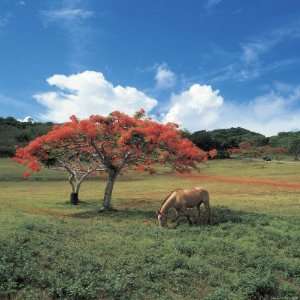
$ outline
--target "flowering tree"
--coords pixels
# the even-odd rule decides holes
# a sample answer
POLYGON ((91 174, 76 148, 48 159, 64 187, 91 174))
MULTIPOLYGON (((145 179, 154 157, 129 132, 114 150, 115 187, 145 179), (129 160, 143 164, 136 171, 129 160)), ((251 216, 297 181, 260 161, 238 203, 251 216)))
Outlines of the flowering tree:
POLYGON ((71 121, 56 127, 46 135, 36 139, 24 148, 18 149, 15 159, 20 163, 24 164, 30 169, 37 172, 40 168, 40 164, 56 167, 63 168, 69 173, 69 180, 72 187, 72 193, 78 193, 81 182, 92 172, 96 170, 104 170, 107 174, 107 182, 104 194, 103 205, 104 210, 111 210, 111 200, 114 184, 119 174, 129 168, 154 173, 154 167, 158 164, 168 165, 180 173, 197 167, 197 163, 207 159, 207 153, 199 149, 190 140, 183 138, 175 123, 162 124, 145 118, 143 109, 132 117, 119 112, 114 112, 107 116, 93 115, 87 119, 79 120, 75 116, 71 117, 71 121))
POLYGON ((236 153, 238 153, 242 156, 249 157, 253 157, 257 158, 261 157, 265 159, 270 157, 271 158, 270 156, 280 157, 282 155, 287 153, 288 151, 289 150, 283 147, 274 147, 270 145, 259 146, 255 146, 253 143, 249 142, 244 142, 240 143, 239 148, 236 153))
POLYGON ((101 163, 98 159, 89 149, 85 142, 84 138, 80 135, 78 130, 74 127, 72 122, 68 122, 60 126, 56 126, 47 134, 37 138, 28 144, 26 147, 17 149, 15 157, 13 159, 17 162, 26 166, 28 170, 24 173, 24 177, 30 176, 32 172, 36 172, 40 171, 42 165, 53 169, 66 171, 69 175, 68 179, 72 189, 70 199, 72 204, 77 204, 79 200, 78 197, 81 184, 90 174, 99 170, 104 170, 101 167, 101 163))
POLYGON ((89 146, 89 151, 96 155, 101 165, 107 173, 108 177, 103 200, 103 210, 107 210, 111 209, 111 200, 114 184, 120 172, 130 168, 146 171, 153 173, 155 165, 159 164, 168 165, 174 168, 176 171, 183 172, 197 167, 197 163, 207 159, 207 154, 198 148, 190 141, 182 137, 181 133, 175 124, 170 123, 165 125, 145 118, 143 109, 132 117, 119 112, 114 112, 106 117, 98 115, 94 115, 87 119, 79 120, 74 117, 72 119, 72 123, 89 146))
POLYGON ((211 159, 215 159, 217 157, 218 153, 219 152, 215 149, 211 149, 213 150, 210 150, 206 153, 208 153, 208 158, 211 159))

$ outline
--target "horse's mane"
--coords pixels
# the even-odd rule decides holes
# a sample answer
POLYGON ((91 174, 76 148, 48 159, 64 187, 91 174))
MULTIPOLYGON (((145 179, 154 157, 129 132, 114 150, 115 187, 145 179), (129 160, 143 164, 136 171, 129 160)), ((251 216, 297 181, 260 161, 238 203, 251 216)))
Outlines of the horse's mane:
POLYGON ((175 192, 181 189, 176 189, 172 191, 165 197, 165 198, 161 204, 160 209, 162 208, 162 207, 171 195, 175 192))

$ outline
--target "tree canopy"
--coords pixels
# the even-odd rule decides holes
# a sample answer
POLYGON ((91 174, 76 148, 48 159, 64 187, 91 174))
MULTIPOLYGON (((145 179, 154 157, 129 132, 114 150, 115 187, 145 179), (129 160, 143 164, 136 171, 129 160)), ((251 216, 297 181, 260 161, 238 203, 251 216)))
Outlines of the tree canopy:
POLYGON ((142 110, 132 117, 117 111, 107 116, 94 115, 82 120, 72 116, 69 122, 56 126, 47 134, 37 138, 26 147, 18 149, 15 159, 33 171, 39 171, 41 164, 48 165, 58 165, 63 166, 68 170, 71 163, 77 162, 76 166, 96 166, 106 172, 108 176, 107 186, 105 190, 103 207, 107 209, 111 208, 111 198, 114 182, 120 173, 130 168, 153 173, 157 164, 168 165, 178 172, 184 172, 197 167, 197 163, 207 159, 208 154, 194 145, 190 140, 182 137, 182 133, 174 123, 162 124, 145 117, 142 110))

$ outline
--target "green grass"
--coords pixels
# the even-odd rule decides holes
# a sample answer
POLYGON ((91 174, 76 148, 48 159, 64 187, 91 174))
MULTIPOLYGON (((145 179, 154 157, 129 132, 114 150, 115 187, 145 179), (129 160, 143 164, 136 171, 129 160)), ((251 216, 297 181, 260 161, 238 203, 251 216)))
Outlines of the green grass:
MULTIPOLYGON (((98 214, 105 182, 103 178, 90 180, 83 184, 81 194, 82 203, 75 208, 68 204, 69 185, 61 179, 66 175, 56 172, 44 171, 29 180, 22 180, 21 173, 14 163, 7 160, 0 160, 0 227, 0 299, 223 299, 265 299, 289 297, 296 300, 300 293, 300 189, 295 189, 259 184, 237 184, 202 178, 176 176, 162 169, 156 176, 134 173, 123 176, 116 184, 113 196, 113 203, 118 212, 98 214), (176 228, 162 229, 157 226, 155 213, 164 197, 170 190, 180 187, 191 187, 199 185, 209 189, 213 211, 213 225, 189 226, 185 223, 176 228)), ((200 174, 224 176, 263 178, 295 183, 300 174, 298 164, 287 164, 227 160, 210 162, 202 166, 200 174)))

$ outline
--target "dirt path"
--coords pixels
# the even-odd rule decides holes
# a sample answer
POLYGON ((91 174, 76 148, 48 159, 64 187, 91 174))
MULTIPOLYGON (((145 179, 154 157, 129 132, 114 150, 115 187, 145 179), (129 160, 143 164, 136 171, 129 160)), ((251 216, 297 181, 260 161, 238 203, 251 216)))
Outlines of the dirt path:
POLYGON ((280 181, 269 179, 262 179, 247 177, 236 177, 222 176, 214 175, 192 174, 181 174, 177 176, 179 176, 185 178, 196 179, 200 179, 208 181, 234 183, 238 184, 255 185, 267 185, 277 187, 290 188, 288 189, 300 190, 300 183, 293 183, 284 181, 280 181))

